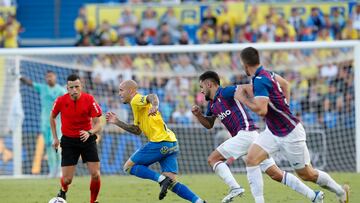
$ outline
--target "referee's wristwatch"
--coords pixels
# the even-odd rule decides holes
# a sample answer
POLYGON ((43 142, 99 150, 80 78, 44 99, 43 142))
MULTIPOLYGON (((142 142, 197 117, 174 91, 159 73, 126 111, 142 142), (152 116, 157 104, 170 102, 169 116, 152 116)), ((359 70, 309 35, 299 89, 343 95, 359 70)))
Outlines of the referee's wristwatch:
POLYGON ((86 132, 90 133, 89 134, 89 136, 95 136, 95 133, 92 133, 90 130, 86 132))

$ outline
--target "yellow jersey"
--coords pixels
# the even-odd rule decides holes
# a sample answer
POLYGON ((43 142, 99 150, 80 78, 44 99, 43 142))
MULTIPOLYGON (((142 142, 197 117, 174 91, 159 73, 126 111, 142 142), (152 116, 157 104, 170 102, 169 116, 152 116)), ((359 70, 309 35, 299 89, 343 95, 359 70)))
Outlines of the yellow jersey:
POLYGON ((166 141, 173 142, 177 141, 175 134, 169 129, 167 127, 161 116, 160 112, 158 111, 155 116, 148 116, 149 109, 153 106, 145 100, 147 96, 137 93, 132 99, 130 103, 133 112, 134 118, 134 125, 138 126, 142 131, 147 138, 152 142, 157 142, 166 141))

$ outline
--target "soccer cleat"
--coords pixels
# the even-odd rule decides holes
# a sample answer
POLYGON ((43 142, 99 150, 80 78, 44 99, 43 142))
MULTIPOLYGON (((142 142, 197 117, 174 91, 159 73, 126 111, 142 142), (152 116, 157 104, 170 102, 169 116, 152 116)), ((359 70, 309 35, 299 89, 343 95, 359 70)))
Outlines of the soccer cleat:
POLYGON ((166 196, 167 192, 168 189, 172 186, 174 182, 171 178, 167 177, 164 180, 159 183, 161 188, 161 190, 159 194, 159 200, 161 200, 166 196))
POLYGON ((233 199, 234 198, 238 196, 242 196, 244 194, 245 190, 241 187, 239 188, 237 188, 231 189, 228 195, 224 197, 224 200, 223 198, 222 203, 228 203, 232 201, 233 199))
POLYGON ((349 186, 345 184, 344 186, 343 184, 344 194, 340 196, 337 196, 337 198, 339 201, 339 203, 349 203, 349 196, 350 188, 349 186))
POLYGON ((99 201, 97 200, 95 201, 93 202, 95 203, 99 203, 99 201))
POLYGON ((59 194, 58 192, 57 197, 61 197, 62 198, 65 200, 66 200, 66 192, 61 189, 60 188, 59 194))
POLYGON ((316 196, 315 197, 313 201, 311 202, 316 203, 323 203, 324 195, 325 194, 321 191, 315 191, 316 196))

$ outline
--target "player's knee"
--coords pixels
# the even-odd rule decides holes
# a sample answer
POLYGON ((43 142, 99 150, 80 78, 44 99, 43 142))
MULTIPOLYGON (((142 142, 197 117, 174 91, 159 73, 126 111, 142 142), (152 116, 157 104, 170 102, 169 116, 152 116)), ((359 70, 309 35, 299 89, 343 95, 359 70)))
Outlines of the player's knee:
POLYGON ((245 160, 247 166, 255 166, 259 165, 261 161, 257 160, 256 157, 252 156, 247 156, 245 160))
POLYGON ((64 184, 68 185, 72 183, 72 178, 70 177, 63 177, 63 180, 64 184))
POLYGON ((100 172, 98 171, 94 172, 91 174, 91 179, 94 180, 99 180, 100 178, 100 172))

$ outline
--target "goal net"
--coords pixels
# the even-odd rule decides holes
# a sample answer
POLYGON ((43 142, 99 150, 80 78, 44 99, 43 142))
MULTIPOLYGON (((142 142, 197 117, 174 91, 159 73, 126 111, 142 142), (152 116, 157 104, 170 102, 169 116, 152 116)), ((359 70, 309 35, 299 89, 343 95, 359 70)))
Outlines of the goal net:
MULTIPOLYGON (((165 121, 176 134, 180 144, 179 167, 180 173, 208 173, 212 171, 207 162, 207 156, 221 143, 231 137, 218 120, 213 129, 208 130, 201 126, 191 114, 191 106, 195 104, 200 106, 205 112, 207 104, 199 89, 198 76, 206 70, 214 70, 219 73, 223 86, 248 83, 251 79, 246 76, 240 62, 240 51, 249 44, 223 44, 219 45, 181 46, 70 48, 56 48, 5 50, 0 50, 0 111, 2 116, 0 120, 0 175, 47 175, 49 171, 41 126, 41 107, 39 95, 33 87, 19 82, 20 76, 28 78, 34 82, 46 84, 45 75, 49 70, 57 74, 57 83, 65 87, 67 76, 73 72, 80 75, 86 91, 94 95, 104 112, 112 111, 119 115, 120 119, 127 122, 132 122, 132 112, 129 106, 121 103, 118 94, 118 85, 122 80, 133 79, 139 83, 139 92, 145 94, 156 93, 160 100, 160 110, 165 121)), ((262 64, 267 68, 280 74, 291 83, 291 94, 290 107, 292 111, 304 124, 307 134, 307 140, 313 166, 328 171, 357 171, 358 157, 356 133, 356 104, 355 95, 358 90, 355 84, 360 78, 355 76, 359 68, 358 59, 354 58, 355 52, 359 54, 358 42, 346 41, 342 42, 283 43, 253 44, 250 45, 260 49, 262 64)), ((107 125, 103 116, 104 129, 98 143, 102 174, 123 174, 122 166, 132 153, 146 142, 145 137, 133 135, 113 126, 107 125)), ((232 170, 238 172, 245 171, 242 159, 228 162, 232 170)), ((284 169, 289 170, 289 163, 279 154, 273 154, 277 164, 284 169)), ((254 113, 250 113, 260 128, 264 128, 264 121, 254 113)), ((76 174, 88 174, 86 169, 80 160, 76 174)), ((155 170, 160 166, 155 165, 155 170)))

